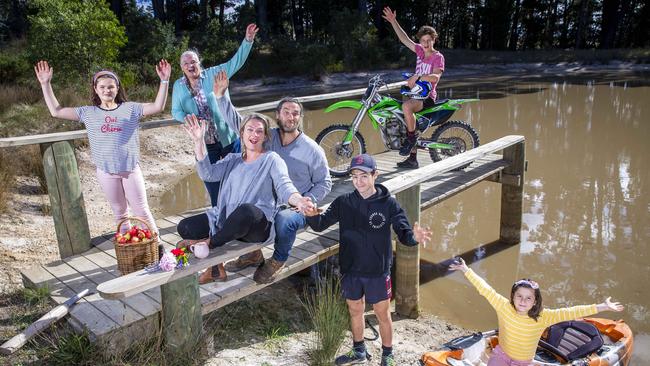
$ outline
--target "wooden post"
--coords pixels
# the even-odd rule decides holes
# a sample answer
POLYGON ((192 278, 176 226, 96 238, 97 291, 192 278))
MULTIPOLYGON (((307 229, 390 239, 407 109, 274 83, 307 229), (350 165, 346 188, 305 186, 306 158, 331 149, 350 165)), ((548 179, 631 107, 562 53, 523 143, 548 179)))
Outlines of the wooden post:
POLYGON ((184 277, 163 285, 161 285, 162 327, 167 351, 174 353, 183 353, 192 352, 199 343, 202 329, 202 318, 198 278, 198 273, 190 276, 184 277))
POLYGON ((69 141, 62 141, 49 144, 40 144, 43 155, 43 163, 50 201, 52 214, 55 226, 60 257, 64 258, 81 253, 91 248, 90 235, 77 163, 72 145, 69 141))
MULTIPOLYGON (((420 246, 409 247, 397 242, 396 246, 395 297, 395 309, 398 314, 412 318, 416 318, 420 316, 419 299, 420 246)), ((414 186, 396 194, 396 197, 407 216, 411 225, 420 221, 420 184, 414 186)))
POLYGON ((521 234, 523 203, 523 196, 525 161, 525 141, 503 149, 503 158, 511 163, 508 167, 504 168, 502 174, 517 177, 518 184, 501 184, 501 190, 500 242, 508 244, 517 244, 521 242, 521 234))

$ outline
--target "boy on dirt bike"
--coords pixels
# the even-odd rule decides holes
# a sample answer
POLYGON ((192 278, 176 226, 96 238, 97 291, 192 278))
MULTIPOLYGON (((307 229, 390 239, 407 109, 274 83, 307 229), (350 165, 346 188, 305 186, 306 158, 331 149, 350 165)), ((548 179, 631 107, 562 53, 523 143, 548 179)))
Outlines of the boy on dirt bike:
POLYGON ((418 81, 426 81, 430 82, 432 87, 429 96, 421 100, 422 96, 412 95, 409 100, 405 101, 402 106, 404 117, 407 127, 407 141, 401 148, 399 152, 402 156, 410 155, 407 159, 401 162, 397 163, 398 167, 415 169, 419 167, 417 160, 417 150, 415 146, 417 139, 415 113, 420 111, 425 107, 432 105, 436 99, 436 86, 444 70, 444 56, 438 51, 433 48, 438 35, 434 28, 430 26, 422 26, 416 35, 420 43, 416 43, 408 37, 397 21, 396 16, 396 12, 387 7, 383 8, 383 18, 389 22, 399 39, 403 44, 417 55, 417 60, 415 72, 407 81, 408 88, 413 88, 418 81))

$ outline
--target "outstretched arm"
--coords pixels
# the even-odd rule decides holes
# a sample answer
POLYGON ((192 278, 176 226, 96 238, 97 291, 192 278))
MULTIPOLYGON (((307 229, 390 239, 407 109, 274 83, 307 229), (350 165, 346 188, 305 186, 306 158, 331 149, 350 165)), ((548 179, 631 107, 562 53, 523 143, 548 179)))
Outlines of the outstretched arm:
POLYGON ((413 52, 415 52, 415 48, 416 44, 413 40, 410 39, 406 33, 401 27, 398 22, 396 18, 396 12, 390 9, 390 7, 385 7, 383 10, 383 18, 387 20, 391 25, 396 34, 401 42, 408 48, 413 52))
POLYGON ((51 85, 51 81, 53 74, 53 68, 50 67, 47 61, 40 60, 34 67, 36 76, 41 86, 45 101, 51 116, 58 118, 69 120, 78 121, 79 118, 74 108, 67 107, 65 108, 61 106, 55 96, 51 85))
POLYGON ((165 106, 168 93, 169 81, 171 74, 171 65, 163 58, 156 66, 156 71, 160 79, 160 84, 158 92, 155 101, 152 103, 143 103, 143 115, 145 116, 154 114, 159 113, 163 111, 165 106))

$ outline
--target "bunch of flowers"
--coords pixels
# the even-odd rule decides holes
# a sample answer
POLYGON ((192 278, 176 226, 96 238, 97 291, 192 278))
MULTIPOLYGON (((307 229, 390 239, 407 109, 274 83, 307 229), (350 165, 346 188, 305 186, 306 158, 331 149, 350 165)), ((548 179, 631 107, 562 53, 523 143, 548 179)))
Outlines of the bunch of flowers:
POLYGON ((177 262, 176 268, 181 269, 190 265, 189 264, 187 253, 188 249, 184 247, 180 248, 176 248, 172 250, 171 249, 171 254, 173 254, 174 255, 177 262))
POLYGON ((163 271, 167 272, 171 271, 175 269, 182 269, 190 265, 189 264, 186 248, 178 248, 171 250, 171 252, 165 252, 161 257, 159 261, 149 266, 145 269, 150 272, 163 271))

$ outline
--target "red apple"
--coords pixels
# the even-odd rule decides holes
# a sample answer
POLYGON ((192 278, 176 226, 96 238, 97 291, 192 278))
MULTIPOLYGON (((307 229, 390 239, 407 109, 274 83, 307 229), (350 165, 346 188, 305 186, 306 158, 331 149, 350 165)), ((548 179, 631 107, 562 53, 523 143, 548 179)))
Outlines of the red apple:
POLYGON ((144 233, 145 233, 145 237, 148 239, 151 239, 152 238, 152 234, 151 234, 150 230, 145 230, 144 233))
POLYGON ((137 237, 141 239, 145 238, 146 236, 144 232, 140 230, 141 231, 138 231, 137 237))
POLYGON ((131 228, 129 232, 132 237, 137 236, 137 232, 138 232, 137 226, 135 226, 131 228))
POLYGON ((116 241, 120 244, 125 244, 127 241, 125 237, 122 236, 116 241))

